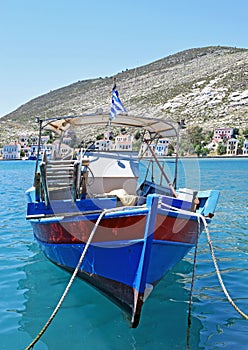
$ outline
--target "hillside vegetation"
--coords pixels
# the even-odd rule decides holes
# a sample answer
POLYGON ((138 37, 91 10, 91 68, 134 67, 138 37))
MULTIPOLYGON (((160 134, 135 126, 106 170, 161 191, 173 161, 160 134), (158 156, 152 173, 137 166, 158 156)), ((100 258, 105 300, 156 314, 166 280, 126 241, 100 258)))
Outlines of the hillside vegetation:
POLYGON ((120 95, 123 103, 130 114, 144 115, 176 120, 185 119, 187 126, 198 125, 207 130, 217 127, 229 126, 242 129, 248 128, 248 50, 220 46, 186 50, 159 60, 144 66, 129 70, 127 69, 112 77, 99 78, 77 82, 68 86, 55 90, 31 100, 11 113, 0 119, 0 144, 15 140, 21 134, 29 135, 34 132, 36 126, 34 122, 37 115, 42 118, 66 115, 74 115, 88 112, 92 113, 100 109, 108 112, 110 108, 112 87, 115 77, 120 95))

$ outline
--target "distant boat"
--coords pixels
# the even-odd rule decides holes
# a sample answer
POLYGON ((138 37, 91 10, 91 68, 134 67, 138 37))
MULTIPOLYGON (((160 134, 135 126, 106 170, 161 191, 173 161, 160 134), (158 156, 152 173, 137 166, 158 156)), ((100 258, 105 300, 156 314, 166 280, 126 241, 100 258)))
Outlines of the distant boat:
POLYGON ((30 151, 28 156, 28 160, 37 160, 38 151, 39 145, 32 144, 34 145, 30 146, 30 151))
MULTIPOLYGON (((77 160, 48 160, 45 155, 35 173, 33 186, 28 191, 27 219, 32 224, 34 235, 46 257, 54 263, 72 273, 78 266, 79 270, 77 275, 94 287, 118 305, 129 315, 132 328, 138 327, 143 304, 156 285, 166 274, 175 265, 195 246, 198 236, 203 229, 202 214, 209 223, 213 216, 218 200, 219 192, 215 190, 195 191, 188 189, 175 189, 152 150, 152 157, 146 164, 156 165, 165 183, 157 182, 147 168, 144 178, 140 181, 139 166, 140 160, 134 152, 95 151, 89 148, 82 150, 77 160)), ((159 137, 170 137, 177 138, 178 126, 174 123, 155 118, 124 115, 119 115, 111 121, 111 127, 131 127, 142 131, 147 147, 159 137)), ((87 126, 109 127, 109 114, 97 114, 53 119, 40 122, 41 129, 45 127, 62 134, 71 127, 83 128, 87 126)))
POLYGON ((30 155, 28 158, 28 160, 37 160, 37 156, 35 155, 30 155))
MULTIPOLYGON (((46 152, 46 158, 49 159, 51 158, 51 154, 52 154, 51 150, 47 150, 44 146, 40 147, 40 150, 38 154, 38 146, 34 146, 36 147, 36 150, 30 153, 29 157, 28 155, 28 160, 37 160, 37 157, 39 161, 41 161, 43 156, 44 152, 46 152)), ((33 145, 32 147, 34 147, 33 145)))

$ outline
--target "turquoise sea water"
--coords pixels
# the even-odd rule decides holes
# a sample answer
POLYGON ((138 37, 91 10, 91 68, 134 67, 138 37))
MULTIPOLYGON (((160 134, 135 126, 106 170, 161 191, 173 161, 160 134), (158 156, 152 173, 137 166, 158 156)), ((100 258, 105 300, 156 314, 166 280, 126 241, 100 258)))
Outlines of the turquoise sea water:
MULTIPOLYGON (((117 350, 186 349, 187 317, 193 259, 193 251, 175 267, 157 286, 144 306, 140 326, 136 329, 130 329, 124 314, 114 305, 78 278, 74 283, 61 308, 52 323, 34 349, 65 350, 93 349, 106 350, 117 350)), ((0 343, 0 350, 25 349, 35 337, 49 317, 61 296, 69 280, 69 275, 46 260, 40 251, 33 237, 30 224, 25 221, 25 190, 32 184, 34 162, 28 161, 0 162, 0 343)), ((188 159, 180 162, 181 186, 205 189, 220 189, 221 195, 216 214, 210 228, 210 232, 223 279, 230 294, 241 309, 248 314, 248 296, 247 292, 248 280, 248 207, 248 158, 244 159, 188 159)), ((194 288, 192 318, 190 341, 190 349, 247 349, 248 333, 248 321, 243 319, 232 307, 226 299, 220 287, 212 261, 204 231, 199 240, 196 275, 194 288)))

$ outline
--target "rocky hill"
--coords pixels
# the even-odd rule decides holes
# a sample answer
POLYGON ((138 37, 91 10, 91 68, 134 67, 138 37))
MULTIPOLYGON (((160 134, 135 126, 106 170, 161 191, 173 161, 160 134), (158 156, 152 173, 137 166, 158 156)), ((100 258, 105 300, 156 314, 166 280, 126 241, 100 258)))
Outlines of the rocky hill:
POLYGON ((114 77, 123 103, 130 114, 147 115, 176 120, 185 119, 187 126, 195 124, 200 125, 205 129, 211 129, 215 127, 230 126, 242 129, 248 128, 248 50, 220 46, 186 50, 141 67, 124 71, 114 76, 81 81, 48 93, 36 98, 21 106, 11 113, 0 119, 0 144, 13 140, 20 134, 28 134, 33 133, 35 126, 34 120, 37 115, 41 118, 90 112, 96 112, 99 108, 109 112, 114 77))

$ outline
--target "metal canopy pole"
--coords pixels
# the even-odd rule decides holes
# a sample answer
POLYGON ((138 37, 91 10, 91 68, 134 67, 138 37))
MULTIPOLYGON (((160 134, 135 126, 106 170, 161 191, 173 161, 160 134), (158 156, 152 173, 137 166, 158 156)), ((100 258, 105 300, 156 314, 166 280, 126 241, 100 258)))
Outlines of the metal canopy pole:
POLYGON ((171 182, 170 181, 170 180, 166 174, 163 168, 160 164, 157 158, 155 153, 152 148, 149 144, 147 140, 145 140, 146 143, 157 164, 160 170, 168 184, 175 198, 179 197, 178 196, 171 182))

